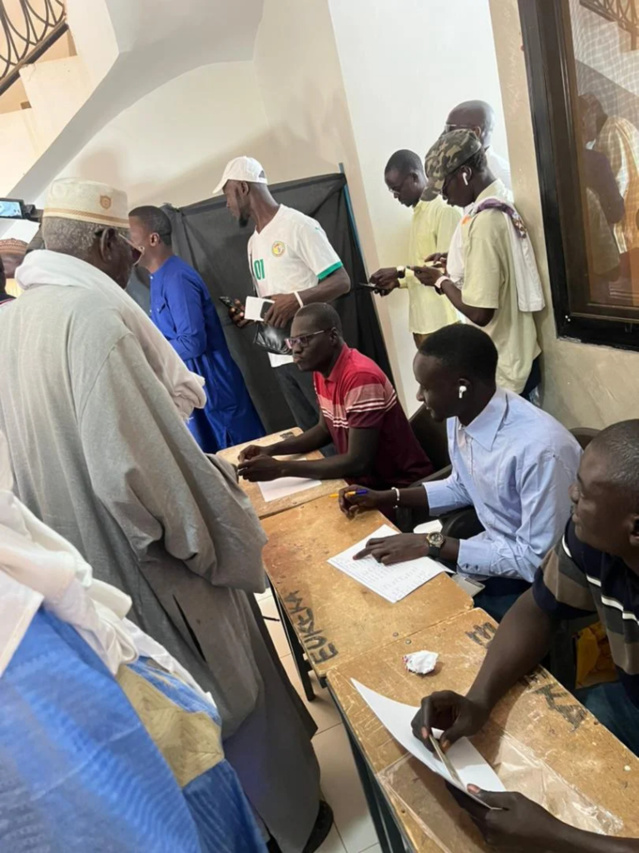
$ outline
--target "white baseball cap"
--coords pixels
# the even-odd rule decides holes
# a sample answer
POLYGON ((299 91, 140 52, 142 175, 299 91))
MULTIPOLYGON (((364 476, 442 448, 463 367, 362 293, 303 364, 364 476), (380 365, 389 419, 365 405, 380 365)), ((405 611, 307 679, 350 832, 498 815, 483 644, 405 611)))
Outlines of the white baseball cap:
POLYGON ((267 178, 263 167, 256 159, 246 156, 240 156, 229 161, 224 170, 221 180, 213 191, 213 196, 222 191, 227 181, 232 180, 243 181, 251 183, 255 183, 268 184, 267 178))

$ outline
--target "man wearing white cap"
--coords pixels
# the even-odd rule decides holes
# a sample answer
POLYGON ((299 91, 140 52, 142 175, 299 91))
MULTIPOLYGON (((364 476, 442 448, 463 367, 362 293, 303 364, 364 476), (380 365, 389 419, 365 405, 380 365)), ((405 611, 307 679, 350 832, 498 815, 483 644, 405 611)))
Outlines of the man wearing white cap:
POLYGON ((221 715, 225 751, 255 810, 283 853, 314 850, 330 827, 331 812, 319 806, 319 769, 310 741, 314 723, 299 704, 257 620, 254 593, 265 589, 261 553, 266 538, 229 465, 203 455, 182 421, 205 403, 201 379, 190 372, 153 323, 123 290, 134 260, 127 237, 128 205, 125 193, 91 182, 64 180, 52 184, 44 211, 42 233, 46 249, 30 252, 16 274, 24 295, 0 315, 0 428, 7 438, 17 495, 40 520, 73 543, 101 580, 123 589, 132 599, 131 613, 142 629, 160 642, 214 698, 221 715))
MULTIPOLYGON (((244 228, 251 219, 255 224, 255 230, 248 243, 248 260, 255 290, 260 297, 271 299, 274 303, 264 318, 266 324, 279 330, 283 342, 296 311, 305 304, 331 302, 350 290, 350 279, 340 259, 317 221, 294 209, 276 202, 269 190, 265 170, 255 158, 243 156, 230 160, 213 194, 223 191, 230 211, 244 228)), ((311 376, 297 368, 291 355, 278 352, 279 347, 271 347, 269 358, 296 424, 306 432, 318 423, 319 410, 311 376)), ((238 327, 249 325, 240 302, 230 310, 230 316, 238 327)))

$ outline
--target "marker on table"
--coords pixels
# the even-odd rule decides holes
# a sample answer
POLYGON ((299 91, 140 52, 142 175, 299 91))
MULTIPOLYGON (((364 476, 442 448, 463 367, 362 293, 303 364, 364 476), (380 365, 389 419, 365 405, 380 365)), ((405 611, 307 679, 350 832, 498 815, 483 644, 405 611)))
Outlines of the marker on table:
MULTIPOLYGON (((353 489, 345 492, 345 497, 358 496, 362 496, 368 494, 368 489, 353 489)), ((335 493, 330 495, 331 498, 339 498, 339 493, 335 493)))

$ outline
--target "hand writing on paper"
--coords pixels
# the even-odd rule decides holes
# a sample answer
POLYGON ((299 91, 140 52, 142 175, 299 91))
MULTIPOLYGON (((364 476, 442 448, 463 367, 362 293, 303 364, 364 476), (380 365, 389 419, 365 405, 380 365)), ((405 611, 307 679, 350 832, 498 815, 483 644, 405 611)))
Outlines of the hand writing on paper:
POLYGON ((390 565, 401 562, 420 558, 428 555, 429 548, 424 536, 417 534, 400 534, 377 539, 370 539, 367 543, 366 548, 354 556, 356 560, 371 555, 379 562, 385 565, 390 565))
POLYGON ((447 787, 459 805, 467 811, 489 845, 496 850, 514 853, 532 853, 562 851, 566 849, 566 843, 573 832, 579 832, 561 822, 540 806, 519 793, 496 793, 484 791, 470 784, 467 790, 491 808, 485 808, 453 787, 447 787))
POLYGON ((477 702, 452 691, 438 691, 422 699, 420 709, 413 719, 411 724, 414 736, 421 741, 430 749, 429 736, 433 728, 437 728, 443 731, 440 742, 443 751, 447 750, 450 746, 462 737, 469 737, 477 733, 488 719, 490 711, 477 702))
POLYGON ((251 459, 241 461, 239 467, 239 475, 250 482, 259 482, 275 480, 283 476, 282 471, 282 463, 266 455, 258 455, 251 459))
POLYGON ((285 328, 295 315, 300 307, 298 300, 294 294, 277 294, 267 297, 275 303, 269 309, 264 318, 265 323, 276 328, 285 328))

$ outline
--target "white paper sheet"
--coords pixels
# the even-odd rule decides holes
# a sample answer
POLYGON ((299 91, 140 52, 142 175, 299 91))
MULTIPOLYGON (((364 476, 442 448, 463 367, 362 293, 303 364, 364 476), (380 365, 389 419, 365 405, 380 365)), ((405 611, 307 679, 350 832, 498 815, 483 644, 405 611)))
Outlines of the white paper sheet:
POLYGON ((310 479, 293 477, 284 477, 272 481, 260 482, 258 484, 265 502, 271 502, 292 495, 310 488, 316 487, 321 485, 320 481, 314 479, 310 479))
MULTIPOLYGON (((473 784, 486 791, 503 792, 505 788, 493 770, 467 738, 461 738, 445 753, 462 781, 463 787, 450 774, 444 764, 413 735, 411 724, 412 720, 419 709, 396 701, 382 695, 351 679, 352 683, 382 724, 396 741, 431 770, 439 775, 449 783, 477 801, 482 802, 467 791, 465 786, 473 784)), ((442 731, 434 729, 433 734, 439 739, 442 731)))
POLYGON ((245 310, 244 315, 245 319, 256 321, 262 321, 265 314, 273 303, 273 300, 270 300, 259 297, 247 296, 245 300, 245 310))
POLYGON ((444 527, 439 519, 435 519, 418 525, 414 528, 413 532, 417 534, 426 534, 430 533, 441 532, 444 527))
POLYGON ((388 566, 378 562, 371 556, 358 560, 353 559, 354 555, 364 549, 369 539, 380 538, 398 534, 390 526, 384 525, 365 539, 327 561, 332 565, 392 603, 397 602, 440 573, 445 572, 445 568, 432 559, 425 557, 388 566))

